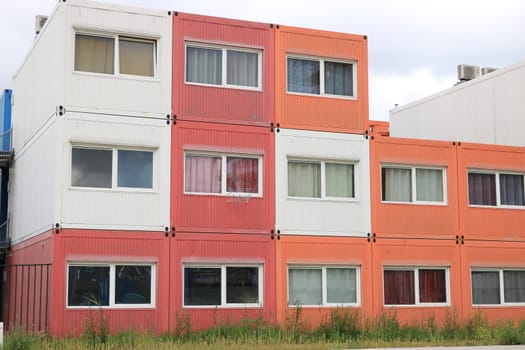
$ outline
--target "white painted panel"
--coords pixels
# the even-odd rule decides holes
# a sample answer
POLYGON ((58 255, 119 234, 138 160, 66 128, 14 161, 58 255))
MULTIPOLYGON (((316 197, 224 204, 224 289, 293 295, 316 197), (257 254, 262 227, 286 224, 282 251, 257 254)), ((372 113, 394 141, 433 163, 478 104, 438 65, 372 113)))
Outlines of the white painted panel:
POLYGON ((131 8, 81 1, 67 1, 68 19, 63 29, 66 34, 66 50, 62 53, 66 59, 66 68, 67 74, 65 104, 70 110, 93 110, 99 112, 113 114, 140 115, 149 115, 153 114, 164 116, 171 113, 172 19, 167 11, 157 11, 131 8), (115 35, 122 35, 156 40, 156 77, 125 76, 79 72, 74 72, 75 30, 76 31, 115 35))
POLYGON ((525 61, 507 68, 498 70, 482 77, 457 85, 452 88, 442 92, 400 107, 391 111, 391 119, 390 132, 391 136, 454 141, 462 141, 478 143, 520 146, 525 146, 523 115, 525 108, 525 61))
POLYGON ((64 137, 62 143, 63 153, 62 188, 63 192, 62 215, 61 221, 64 227, 81 228, 120 229, 159 231, 169 225, 170 165, 170 150, 171 126, 160 120, 117 116, 85 114, 66 112, 65 117, 64 137), (153 190, 109 189, 95 189, 71 187, 71 148, 73 144, 91 146, 108 146, 154 150, 153 163, 153 190))
POLYGON ((370 232, 370 187, 369 142, 361 135, 281 129, 276 135, 276 228, 283 234, 318 235, 365 236, 370 232), (303 199, 288 197, 288 158, 301 158, 317 160, 347 161, 356 162, 356 200, 303 199))

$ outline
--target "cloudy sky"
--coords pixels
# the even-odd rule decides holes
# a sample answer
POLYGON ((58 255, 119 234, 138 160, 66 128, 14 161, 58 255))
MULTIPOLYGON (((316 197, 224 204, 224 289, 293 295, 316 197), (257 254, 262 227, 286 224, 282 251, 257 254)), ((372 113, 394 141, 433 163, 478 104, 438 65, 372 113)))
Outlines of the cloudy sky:
MULTIPOLYGON (((367 35, 369 39, 369 64, 370 120, 388 120, 389 110, 396 104, 404 104, 452 86, 456 81, 456 66, 462 63, 478 65, 484 67, 504 67, 525 60, 525 0, 434 0, 430 1, 406 0, 224 0, 108 0, 110 2, 128 5, 209 15, 367 35)), ((2 4, 0 15, 0 89, 12 87, 12 76, 27 53, 34 38, 34 19, 37 14, 49 15, 58 0, 17 0, 2 4)))

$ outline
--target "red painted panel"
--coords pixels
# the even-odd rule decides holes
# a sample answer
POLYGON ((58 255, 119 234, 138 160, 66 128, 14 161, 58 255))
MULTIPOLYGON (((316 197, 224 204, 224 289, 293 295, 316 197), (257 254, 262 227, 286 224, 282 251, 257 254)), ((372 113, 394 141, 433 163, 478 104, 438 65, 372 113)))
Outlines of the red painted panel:
POLYGON ((474 169, 525 174, 525 149, 521 147, 502 146, 462 143, 458 148, 459 213, 461 220, 460 233, 468 238, 490 239, 521 240, 525 239, 525 206, 510 208, 483 206, 469 206, 468 179, 468 169, 474 169))
POLYGON ((275 322, 275 240, 266 235, 220 234, 222 235, 207 234, 183 233, 177 232, 175 238, 171 242, 171 256, 170 271, 171 283, 170 288, 171 292, 170 299, 170 330, 174 330, 177 326, 187 318, 190 322, 192 331, 226 323, 237 323, 246 318, 253 319, 261 318, 270 322, 275 322), (195 308, 183 307, 183 266, 188 263, 199 264, 253 264, 262 265, 263 271, 263 307, 201 307, 195 308))
POLYGON ((274 32, 269 24, 258 23, 213 17, 179 13, 173 17, 173 87, 172 104, 173 112, 179 120, 192 120, 253 125, 269 125, 274 119, 274 32), (200 43, 252 49, 262 50, 262 89, 258 91, 210 86, 203 86, 185 83, 185 45, 187 41, 200 43))
POLYGON ((77 335, 84 330, 86 319, 93 316, 98 319, 98 312, 90 313, 89 309, 71 309, 66 307, 67 262, 98 262, 102 263, 135 262, 150 262, 156 264, 156 303, 153 309, 103 309, 103 314, 107 318, 112 334, 121 330, 150 331, 161 333, 167 331, 169 280, 169 238, 162 232, 104 231, 100 230, 71 230, 67 229, 54 236, 55 242, 55 252, 53 262, 53 290, 51 304, 51 320, 49 330, 52 335, 77 335))
POLYGON ((379 235, 396 235, 400 237, 422 237, 427 238, 448 236, 454 238, 458 231, 458 217, 456 147, 452 142, 446 142, 383 137, 377 135, 370 141, 371 175, 372 231, 379 235), (394 164, 416 166, 437 166, 446 168, 446 194, 447 200, 446 205, 434 205, 407 203, 394 203, 382 202, 381 183, 381 164, 394 164))
POLYGON ((284 128, 341 132, 358 133, 364 133, 368 128, 368 46, 366 36, 281 26, 275 30, 275 71, 276 75, 275 82, 276 122, 284 128), (343 98, 291 93, 287 93, 287 54, 291 54, 354 61, 357 66, 354 89, 355 98, 343 98))
MULTIPOLYGON (((363 315, 369 315, 372 311, 373 291, 371 287, 372 269, 370 261, 370 245, 365 238, 337 237, 293 236, 281 235, 280 239, 276 241, 276 264, 277 277, 276 281, 277 299, 277 321, 282 325, 285 321, 287 316, 296 309, 288 306, 288 265, 316 266, 339 265, 359 266, 360 270, 360 286, 361 306, 349 308, 363 315)), ((334 309, 333 307, 302 307, 303 320, 313 327, 317 326, 327 318, 334 309)))
POLYGON ((215 124, 181 121, 173 126, 172 141, 172 178, 171 201, 171 220, 177 231, 188 232, 206 232, 269 233, 274 227, 275 206, 274 193, 275 174, 274 149, 274 134, 267 128, 220 124, 215 124), (205 151, 223 153, 258 155, 262 156, 262 197, 253 197, 246 201, 231 196, 219 195, 184 194, 184 151, 196 151, 205 151))

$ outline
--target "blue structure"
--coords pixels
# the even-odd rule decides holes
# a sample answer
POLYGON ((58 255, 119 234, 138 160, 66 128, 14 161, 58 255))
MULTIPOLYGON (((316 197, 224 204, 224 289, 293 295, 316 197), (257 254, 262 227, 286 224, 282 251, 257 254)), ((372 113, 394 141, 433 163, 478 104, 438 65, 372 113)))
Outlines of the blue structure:
POLYGON ((7 186, 9 178, 9 164, 12 158, 11 129, 12 122, 11 105, 12 90, 6 89, 0 98, 0 143, 1 147, 0 152, 0 229, 0 249, 5 248, 8 244, 8 235, 7 208, 8 204, 7 191, 7 186))
POLYGON ((1 151, 4 152, 10 152, 11 150, 11 104, 12 90, 5 89, 0 99, 0 125, 1 131, 0 136, 2 148, 1 151))

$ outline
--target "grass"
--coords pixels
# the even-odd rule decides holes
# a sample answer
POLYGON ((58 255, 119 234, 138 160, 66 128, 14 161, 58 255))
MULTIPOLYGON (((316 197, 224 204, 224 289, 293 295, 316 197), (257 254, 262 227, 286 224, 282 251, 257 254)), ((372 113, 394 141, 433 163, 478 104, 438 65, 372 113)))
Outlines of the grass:
POLYGON ((107 320, 102 311, 91 313, 86 321, 83 335, 79 338, 52 338, 42 334, 29 334, 19 330, 12 331, 7 335, 4 347, 5 350, 110 349, 248 349, 321 349, 414 346, 471 345, 508 345, 525 344, 525 320, 515 323, 511 321, 504 321, 491 325, 481 312, 474 313, 465 321, 460 320, 456 312, 449 312, 439 327, 433 317, 420 323, 402 324, 398 321, 395 311, 383 314, 373 319, 365 319, 356 311, 344 308, 337 308, 316 328, 310 327, 304 319, 301 308, 297 307, 289 311, 282 327, 271 324, 262 318, 252 319, 246 318, 238 324, 221 324, 203 331, 192 331, 190 319, 185 315, 177 316, 178 326, 172 333, 159 336, 148 334, 138 334, 131 329, 110 336, 107 320))

